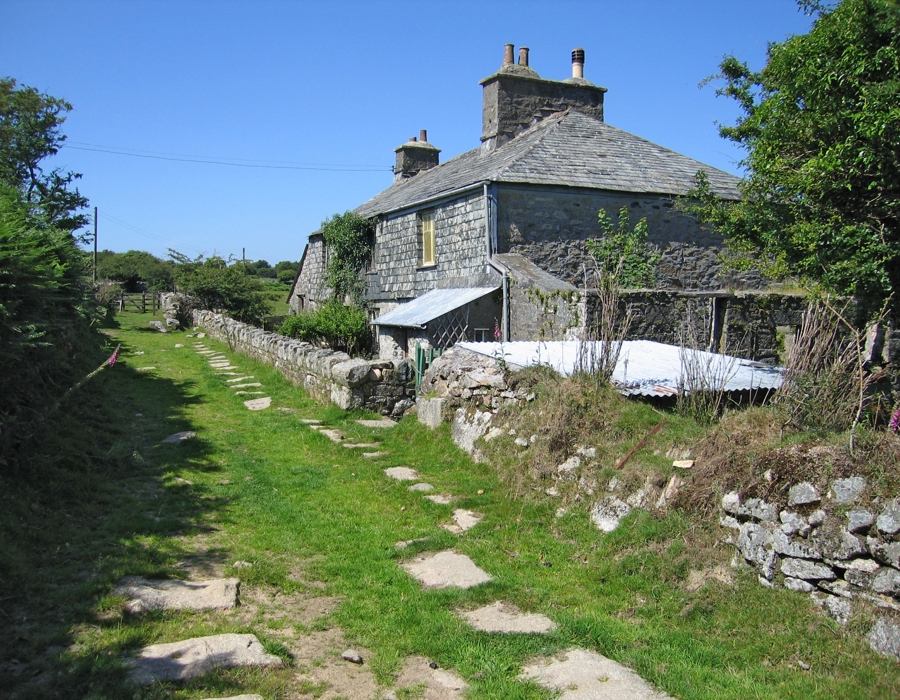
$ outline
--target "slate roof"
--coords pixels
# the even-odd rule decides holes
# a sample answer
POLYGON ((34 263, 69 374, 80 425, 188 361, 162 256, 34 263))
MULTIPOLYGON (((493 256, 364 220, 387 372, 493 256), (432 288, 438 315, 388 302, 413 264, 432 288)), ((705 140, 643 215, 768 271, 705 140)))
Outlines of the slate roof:
POLYGON ((626 192, 683 195, 692 187, 697 170, 706 170, 712 190, 725 199, 739 199, 739 178, 573 110, 567 110, 543 120, 502 146, 488 152, 476 148, 431 169, 394 184, 354 210, 360 215, 371 216, 399 209, 484 181, 579 187, 626 192))

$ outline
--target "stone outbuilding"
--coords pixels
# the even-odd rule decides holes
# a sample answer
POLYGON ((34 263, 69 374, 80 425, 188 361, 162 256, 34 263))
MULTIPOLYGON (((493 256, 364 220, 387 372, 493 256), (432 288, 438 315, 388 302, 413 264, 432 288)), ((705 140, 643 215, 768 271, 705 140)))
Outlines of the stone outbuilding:
MULTIPOLYGON (((649 242, 661 253, 656 275, 660 289, 701 294, 710 338, 716 336, 715 325, 726 329, 726 306, 736 290, 758 290, 764 285, 758 273, 729 271, 721 266, 722 239, 674 207, 674 199, 693 188, 698 171, 705 171, 713 190, 724 199, 739 199, 739 178, 604 123, 605 90, 583 78, 584 51, 572 51, 572 77, 561 81, 543 79, 529 65, 528 49, 521 49, 518 64, 513 62, 513 46, 507 44, 502 67, 484 80, 481 146, 440 164, 439 149, 428 141, 426 132, 397 148, 394 184, 353 211, 376 221, 373 248, 364 275, 366 296, 383 359, 411 356, 417 346, 449 347, 457 341, 563 339, 585 321, 585 290, 592 286, 594 265, 584 246, 587 239, 598 236, 597 212, 604 208, 614 220, 622 207, 628 208, 632 224, 646 217, 649 227, 649 242), (398 306, 418 302, 416 313, 397 313, 398 306)), ((289 299, 293 312, 314 308, 330 294, 325 284, 326 251, 321 231, 311 234, 289 299)), ((636 336, 657 339, 650 325, 636 336)))

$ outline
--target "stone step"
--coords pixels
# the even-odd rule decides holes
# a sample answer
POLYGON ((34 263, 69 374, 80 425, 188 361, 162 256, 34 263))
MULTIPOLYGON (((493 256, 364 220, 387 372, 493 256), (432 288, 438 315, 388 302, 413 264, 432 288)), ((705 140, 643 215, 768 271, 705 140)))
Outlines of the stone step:
POLYGON ((422 555, 401 564, 402 568, 409 573, 427 588, 440 588, 455 587, 467 589, 489 581, 493 580, 489 574, 480 568, 467 556, 451 550, 441 552, 422 555))
POLYGON ((489 605, 470 611, 457 613, 462 617, 474 628, 481 631, 503 633, 530 633, 545 634, 556 628, 556 624, 545 615, 523 613, 518 607, 501 601, 497 601, 489 605))
POLYGON ((581 649, 570 649, 557 658, 538 659, 524 668, 521 676, 522 680, 530 680, 545 688, 562 692, 558 700, 671 700, 671 696, 659 692, 630 669, 595 652, 581 649))
POLYGON ((239 579, 235 578, 206 580, 193 582, 177 580, 152 580, 139 577, 130 577, 122 580, 113 590, 111 594, 128 598, 126 609, 133 614, 157 610, 193 610, 230 609, 236 607, 239 590, 239 579))
POLYGON ((249 666, 281 666, 281 658, 266 653, 257 637, 251 634, 221 634, 207 637, 193 638, 178 642, 152 645, 142 648, 137 656, 125 661, 129 671, 129 679, 135 684, 145 686, 157 682, 182 681, 206 674, 216 669, 249 666))

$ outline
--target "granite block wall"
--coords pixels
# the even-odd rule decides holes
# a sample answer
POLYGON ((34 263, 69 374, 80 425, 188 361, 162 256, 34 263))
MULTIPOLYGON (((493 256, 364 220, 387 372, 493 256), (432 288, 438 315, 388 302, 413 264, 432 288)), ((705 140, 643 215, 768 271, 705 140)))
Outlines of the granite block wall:
POLYGON ((321 235, 314 234, 310 237, 307 245, 300 272, 289 301, 290 310, 294 315, 303 311, 315 309, 318 304, 328 299, 330 295, 330 290, 325 284, 327 261, 324 239, 321 235))
POLYGON ((585 271, 593 270, 593 263, 584 249, 584 241, 598 235, 597 214, 602 207, 615 221, 622 206, 628 208, 632 225, 646 216, 649 226, 649 242, 663 255, 658 266, 658 287, 666 289, 707 290, 735 289, 763 289, 766 283, 760 273, 723 270, 720 258, 724 248, 721 237, 675 209, 671 199, 665 195, 620 193, 571 188, 499 184, 498 189, 498 253, 519 253, 550 273, 578 287, 592 287, 591 275, 585 281, 585 271))
POLYGON ((194 324, 204 329, 210 337, 228 343, 231 348, 273 367, 295 385, 301 386, 320 402, 333 402, 344 410, 364 408, 386 415, 400 416, 415 402, 415 378, 413 365, 409 360, 394 362, 381 360, 371 361, 351 357, 345 353, 322 348, 238 322, 226 316, 198 309, 194 314, 194 324))

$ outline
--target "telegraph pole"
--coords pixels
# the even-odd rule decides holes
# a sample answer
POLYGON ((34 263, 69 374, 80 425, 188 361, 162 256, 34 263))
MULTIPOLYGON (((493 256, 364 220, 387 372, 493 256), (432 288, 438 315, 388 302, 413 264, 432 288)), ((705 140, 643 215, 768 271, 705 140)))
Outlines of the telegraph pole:
POLYGON ((93 282, 97 283, 97 266, 98 244, 98 207, 94 206, 94 238, 93 245, 94 243, 93 260, 93 282))

